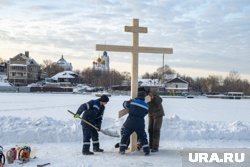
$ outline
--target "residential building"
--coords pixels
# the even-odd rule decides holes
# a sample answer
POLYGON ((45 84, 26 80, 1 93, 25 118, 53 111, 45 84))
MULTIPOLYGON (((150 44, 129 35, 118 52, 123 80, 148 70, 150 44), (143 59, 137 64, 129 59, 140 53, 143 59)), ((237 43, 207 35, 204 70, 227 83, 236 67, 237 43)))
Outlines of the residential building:
POLYGON ((140 87, 144 87, 148 89, 153 89, 157 90, 160 94, 177 95, 182 95, 183 93, 188 91, 188 82, 178 77, 177 76, 176 74, 173 74, 169 75, 165 75, 165 79, 163 85, 159 79, 139 79, 138 82, 138 86, 140 87))
POLYGON ((40 65, 33 59, 29 57, 29 52, 25 50, 25 54, 21 53, 12 58, 10 58, 7 64, 7 73, 8 81, 14 85, 17 86, 25 86, 31 83, 37 82, 39 78, 40 72, 40 65))
POLYGON ((176 95, 178 95, 182 93, 183 92, 184 92, 188 91, 188 87, 189 83, 186 81, 178 77, 175 78, 167 81, 166 80, 165 86, 166 84, 165 88, 169 94, 176 95))
POLYGON ((70 71, 64 71, 59 73, 58 73, 52 77, 50 78, 52 79, 58 83, 60 83, 60 85, 66 86, 77 85, 77 84, 79 81, 79 75, 77 73, 70 71))

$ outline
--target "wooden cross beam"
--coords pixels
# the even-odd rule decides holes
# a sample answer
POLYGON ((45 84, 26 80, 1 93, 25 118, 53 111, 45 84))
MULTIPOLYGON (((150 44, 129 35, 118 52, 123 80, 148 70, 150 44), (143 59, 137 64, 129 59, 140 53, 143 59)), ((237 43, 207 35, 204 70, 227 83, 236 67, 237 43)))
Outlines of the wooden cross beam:
MULTIPOLYGON (((168 54, 172 54, 174 49, 170 48, 166 48, 150 47, 145 47, 139 46, 139 33, 147 33, 147 27, 139 27, 139 19, 133 19, 133 25, 131 26, 125 26, 124 30, 126 31, 124 32, 131 32, 133 33, 132 40, 132 46, 112 45, 108 45, 96 44, 96 50, 99 51, 105 51, 124 52, 131 52, 132 54, 132 69, 131 88, 131 98, 135 98, 137 96, 138 90, 138 54, 141 53, 157 53, 164 54, 162 53, 168 54)), ((136 150, 137 138, 135 134, 133 134, 131 138, 131 147, 130 147, 132 151, 136 150)), ((126 110, 122 110, 126 112, 120 112, 123 114, 119 114, 119 118, 120 117, 126 114, 128 112, 126 110)))

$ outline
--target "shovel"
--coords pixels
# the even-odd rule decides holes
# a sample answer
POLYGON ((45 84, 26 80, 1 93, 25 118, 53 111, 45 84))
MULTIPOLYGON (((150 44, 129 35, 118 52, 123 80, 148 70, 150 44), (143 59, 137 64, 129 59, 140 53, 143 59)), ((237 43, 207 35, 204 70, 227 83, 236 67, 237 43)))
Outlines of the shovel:
MULTIPOLYGON (((107 129, 103 130, 98 128, 89 122, 84 119, 80 117, 76 117, 80 119, 87 124, 95 129, 96 131, 101 132, 105 135, 107 135, 113 137, 120 137, 120 135, 116 133, 112 132, 107 129)), ((75 113, 71 112, 73 111, 68 110, 69 113, 73 115, 75 115, 75 113)))

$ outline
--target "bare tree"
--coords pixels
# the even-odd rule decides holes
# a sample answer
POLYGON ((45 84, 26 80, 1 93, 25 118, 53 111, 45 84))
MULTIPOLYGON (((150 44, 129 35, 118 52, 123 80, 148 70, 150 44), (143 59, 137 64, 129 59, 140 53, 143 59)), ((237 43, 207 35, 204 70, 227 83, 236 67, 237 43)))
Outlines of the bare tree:
POLYGON ((142 75, 142 79, 147 79, 151 78, 149 73, 147 71, 146 73, 142 75))
POLYGON ((124 79, 130 81, 131 80, 131 76, 130 72, 123 72, 120 74, 126 78, 124 79))
POLYGON ((249 80, 245 80, 241 81, 240 85, 239 85, 241 89, 240 91, 246 93, 244 94, 250 95, 250 85, 248 81, 249 80))
POLYGON ((117 71, 112 69, 111 71, 108 71, 94 70, 90 68, 86 68, 88 69, 84 69, 80 74, 80 79, 82 83, 89 84, 93 86, 102 87, 107 88, 112 86, 113 85, 120 85, 124 79, 125 80, 127 79, 125 78, 130 78, 129 73, 120 73, 117 71))
POLYGON ((163 75, 168 74, 173 74, 177 73, 173 70, 167 65, 163 66, 165 67, 159 67, 156 72, 151 73, 151 74, 147 72, 144 74, 142 76, 143 79, 160 79, 160 81, 163 77, 163 75))
POLYGON ((234 71, 231 71, 227 77, 225 78, 224 83, 224 91, 228 92, 229 91, 238 91, 240 90, 239 86, 240 78, 240 74, 239 76, 238 72, 234 71))
POLYGON ((206 77, 206 83, 208 90, 209 93, 213 92, 214 93, 219 93, 221 91, 222 77, 213 75, 209 75, 207 79, 206 77))
POLYGON ((160 75, 162 75, 164 71, 164 74, 172 74, 176 74, 175 70, 171 69, 168 65, 163 66, 165 67, 160 67, 157 69, 157 73, 160 75))
POLYGON ((203 94, 203 93, 207 93, 206 92, 203 86, 204 80, 204 78, 201 78, 199 77, 195 80, 194 81, 193 85, 192 90, 195 91, 199 92, 203 94))
POLYGON ((54 75, 60 72, 64 71, 64 70, 63 68, 59 66, 55 63, 50 60, 44 60, 42 65, 41 66, 42 72, 44 72, 49 76, 47 77, 52 77, 54 75))
POLYGON ((189 76, 183 75, 181 76, 178 74, 177 75, 181 77, 179 78, 181 78, 186 81, 188 82, 189 86, 189 90, 196 90, 196 85, 194 84, 196 84, 194 80, 192 80, 194 79, 189 76))

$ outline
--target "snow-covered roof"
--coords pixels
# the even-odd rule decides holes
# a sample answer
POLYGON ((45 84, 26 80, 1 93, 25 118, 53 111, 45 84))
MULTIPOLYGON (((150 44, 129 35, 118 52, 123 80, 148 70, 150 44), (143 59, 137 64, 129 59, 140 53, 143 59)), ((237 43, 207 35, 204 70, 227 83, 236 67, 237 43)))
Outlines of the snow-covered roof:
POLYGON ((178 77, 176 78, 175 78, 171 80, 167 81, 167 83, 184 83, 188 84, 188 82, 178 77))
POLYGON ((40 65, 32 58, 29 58, 28 61, 29 64, 39 65, 38 66, 40 65))
MULTIPOLYGON (((39 64, 32 58, 31 58, 24 55, 26 54, 20 53, 13 58, 15 58, 19 56, 20 57, 26 61, 26 65, 34 64, 34 65, 38 65, 39 67, 39 64)), ((22 64, 21 64, 10 64, 10 66, 26 66, 22 64)))
POLYGON ((79 75, 72 71, 64 71, 62 72, 61 72, 57 74, 52 77, 51 78, 55 80, 58 80, 60 78, 75 78, 76 74, 77 76, 79 75))

